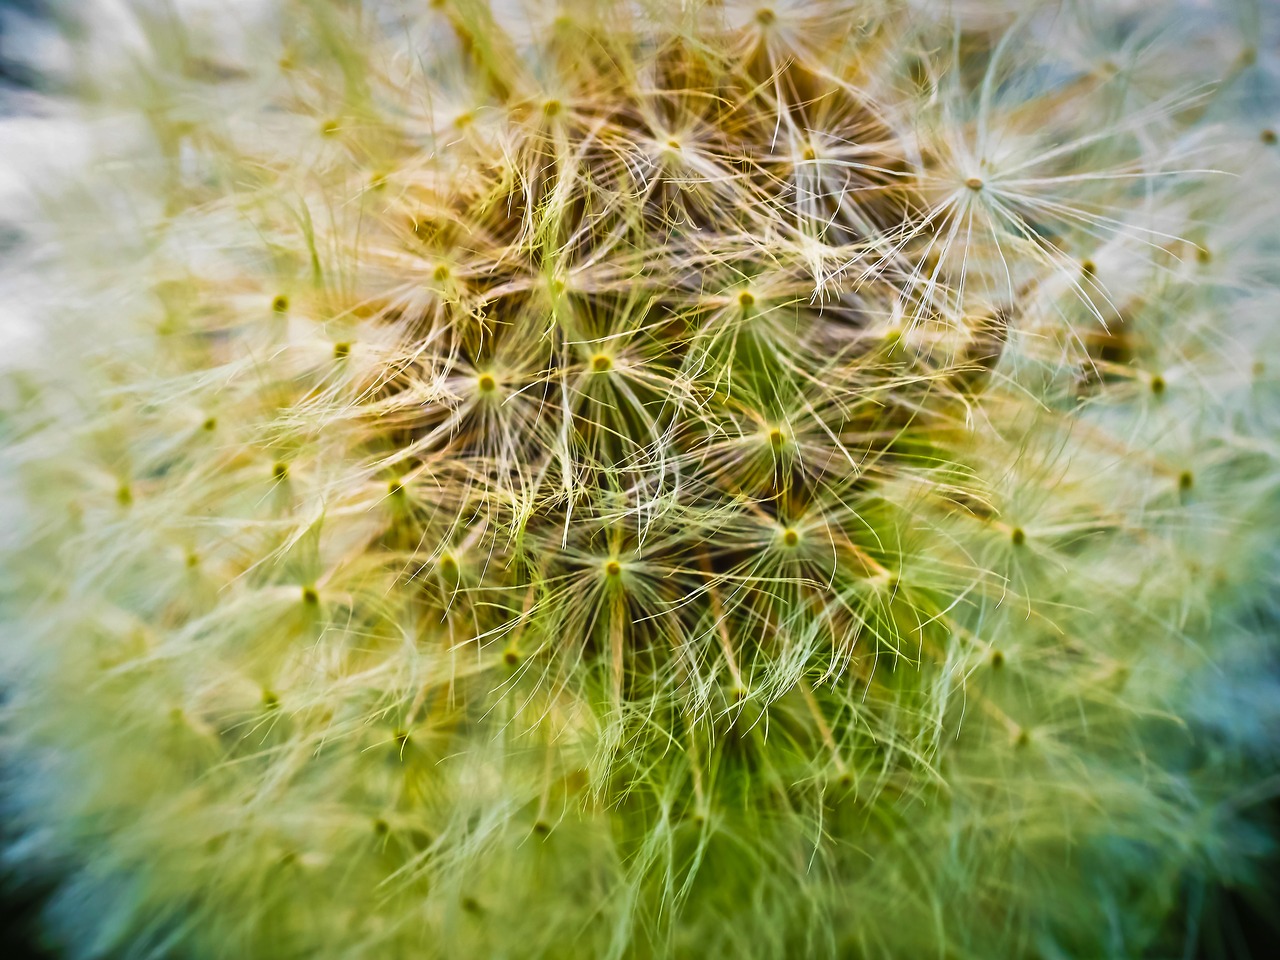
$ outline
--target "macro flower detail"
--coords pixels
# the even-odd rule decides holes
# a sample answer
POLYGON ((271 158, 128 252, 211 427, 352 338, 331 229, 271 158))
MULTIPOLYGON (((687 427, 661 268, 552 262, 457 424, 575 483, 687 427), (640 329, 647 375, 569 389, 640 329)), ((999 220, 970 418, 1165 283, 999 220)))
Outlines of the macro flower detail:
POLYGON ((1137 957, 1168 946, 1168 919, 1216 881, 1249 882, 1268 840, 1249 818, 1276 769, 1275 570, 1280 156, 1266 111, 1280 102, 1273 21, 1199 3, 643 2, 296 0, 164 6, 136 0, 79 14, 62 40, 76 56, 46 107, 82 131, 94 162, 53 174, 13 256, 13 353, 1 367, 4 791, 19 830, 8 855, 56 884, 46 927, 68 957, 1137 957))

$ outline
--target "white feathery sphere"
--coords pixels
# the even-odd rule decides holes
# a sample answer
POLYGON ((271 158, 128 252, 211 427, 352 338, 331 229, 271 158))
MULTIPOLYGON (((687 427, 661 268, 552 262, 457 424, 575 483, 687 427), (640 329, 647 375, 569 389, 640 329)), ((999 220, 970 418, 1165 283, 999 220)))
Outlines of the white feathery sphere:
POLYGON ((15 100, 0 132, 15 148, 0 190, 10 232, 0 357, 0 753, 11 865, 55 884, 44 925, 68 958, 1044 958, 1164 956, 1174 919, 1221 881, 1249 885, 1271 841, 1252 815, 1275 792, 1280 701, 1275 638, 1280 500, 1280 16, 1243 0, 935 0, 204 0, 101 0, 73 10, 24 49, 43 91, 15 100))

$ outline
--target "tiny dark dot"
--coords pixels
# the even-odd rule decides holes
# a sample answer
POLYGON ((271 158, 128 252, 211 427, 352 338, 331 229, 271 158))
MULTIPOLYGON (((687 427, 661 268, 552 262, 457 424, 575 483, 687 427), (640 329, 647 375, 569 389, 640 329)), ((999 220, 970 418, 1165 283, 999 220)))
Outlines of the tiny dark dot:
POLYGON ((277 313, 282 313, 288 310, 289 306, 289 298, 282 294, 276 296, 272 302, 272 310, 277 313))
POLYGON ((995 669, 999 669, 1003 667, 1005 662, 1005 656, 1001 651, 997 650, 992 653, 990 659, 991 666, 995 669))
POLYGON ((1212 260, 1212 253, 1207 247, 1199 246, 1196 251, 1196 259, 1201 264, 1209 264, 1212 260))
POLYGON ((276 709, 279 705, 279 698, 277 694, 269 690, 264 690, 262 694, 262 702, 265 709, 271 710, 276 709))
POLYGON ((737 298, 739 305, 744 308, 748 308, 754 305, 756 299, 753 293, 748 290, 744 290, 739 293, 737 298))
POLYGON ((289 472, 289 468, 287 464, 283 462, 277 462, 273 466, 272 473, 274 480, 281 481, 287 479, 289 472))
POLYGON ((592 358, 592 367, 595 372, 601 373, 611 371, 613 363, 609 356, 603 354, 599 354, 592 358))
POLYGON ((1016 527, 1011 530, 1010 537, 1011 541, 1014 546, 1022 546, 1026 540, 1026 535, 1024 530, 1020 527, 1016 527))
POLYGON ((562 109, 562 103, 556 99, 546 100, 543 106, 543 112, 548 117, 553 117, 559 114, 562 109))
POLYGON ((388 493, 393 496, 400 495, 403 491, 403 486, 400 480, 394 479, 388 482, 388 493))
POLYGON ((610 560, 605 563, 604 568, 606 575, 611 577, 615 577, 619 576, 622 570, 621 564, 616 560, 610 560))
POLYGON ((460 905, 465 912, 476 914, 483 912, 482 906, 475 898, 468 896, 464 896, 460 901, 460 905))
POLYGON ((768 27, 776 22, 776 13, 771 9, 766 7, 758 10, 755 15, 755 19, 758 24, 763 27, 768 27))
POLYGON ((1091 277, 1095 275, 1096 271, 1096 264, 1090 259, 1085 259, 1081 264, 1081 272, 1086 277, 1091 277))
POLYGON ((805 147, 803 150, 801 155, 803 160, 810 161, 816 159, 816 151, 811 147, 805 147))
POLYGON ((1194 483, 1194 477, 1191 471, 1183 471, 1179 474, 1178 481, 1179 490, 1185 491, 1190 490, 1194 483))
POLYGON ((445 264, 439 264, 434 269, 432 273, 433 279, 437 282, 442 282, 448 279, 450 275, 449 267, 445 264))
POLYGON ((305 604, 311 606, 318 604, 319 600, 318 593, 315 588, 309 586, 302 589, 302 599, 305 604))
POLYGON ((477 387, 483 393, 490 393, 496 389, 496 380, 492 374, 484 373, 479 376, 477 380, 477 387))
POLYGON ((681 142, 674 138, 670 138, 666 140, 666 147, 671 150, 676 151, 681 150, 681 142))
POLYGON ((385 836, 390 830, 389 824, 383 818, 378 818, 373 821, 373 829, 375 833, 380 836, 385 836))
POLYGON ((350 342, 336 342, 333 347, 333 357, 338 360, 344 359, 349 356, 351 348, 350 342))
POLYGON ((128 484, 121 484, 117 490, 116 499, 121 506, 128 506, 132 504, 133 500, 133 496, 131 488, 128 484))
POLYGON ((1166 382, 1162 376, 1156 375, 1151 378, 1150 385, 1151 392, 1157 396, 1163 394, 1166 388, 1166 382))
POLYGON ((975 192, 983 190, 984 183, 979 177, 970 177, 965 182, 965 186, 975 192))
POLYGON ((1275 130, 1267 128, 1261 131, 1260 136, 1262 143, 1269 145, 1273 145, 1277 143, 1277 134, 1275 130))
POLYGON ((394 739, 398 746, 403 747, 406 745, 409 740, 409 736, 408 732, 402 729, 396 729, 393 735, 394 739))
POLYGON ((532 826, 535 833, 541 836, 546 836, 551 832, 551 828, 550 824, 543 820, 539 820, 532 826))
POLYGON ((505 663, 510 666, 516 666, 520 661, 520 657, 517 651, 513 650, 508 650, 504 652, 503 658, 505 663))
POLYGON ((799 541, 799 535, 797 531, 791 528, 787 528, 783 534, 783 543, 788 547, 795 547, 799 541))
POLYGON ((215 430, 217 426, 217 419, 214 417, 209 417, 202 422, 202 429, 207 432, 211 432, 215 430))
POLYGON ((774 428, 769 431, 768 437, 770 445, 777 450, 783 446, 785 438, 782 430, 778 428, 774 428))

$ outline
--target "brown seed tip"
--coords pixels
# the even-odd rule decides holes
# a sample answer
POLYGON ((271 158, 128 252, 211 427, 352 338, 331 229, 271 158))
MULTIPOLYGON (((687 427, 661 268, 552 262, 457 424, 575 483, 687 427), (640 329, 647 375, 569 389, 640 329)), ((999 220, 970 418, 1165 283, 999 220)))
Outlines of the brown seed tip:
POLYGON ((799 541, 799 535, 797 531, 792 528, 786 528, 783 533, 782 539, 784 544, 788 547, 795 547, 799 541))
POLYGON ((763 27, 768 27, 776 22, 776 13, 770 8, 765 7, 757 10, 755 16, 755 20, 757 24, 763 27))
POLYGON ((1154 375, 1150 381, 1150 389, 1153 394, 1157 396, 1163 394, 1166 388, 1166 382, 1163 377, 1159 375, 1154 375))
POLYGON ((477 380, 477 386, 480 392, 485 393, 493 392, 496 388, 496 380, 492 374, 484 373, 479 376, 477 380))
POLYGON ((334 358, 340 360, 349 356, 351 347, 349 342, 339 342, 334 344, 333 351, 334 358))
POLYGON ((287 311, 289 306, 289 298, 285 295, 282 294, 275 296, 272 302, 272 308, 275 313, 283 313, 287 311))
POLYGON ((602 354, 597 354, 592 359, 592 367, 595 372, 602 373, 607 372, 612 369, 613 364, 612 360, 608 355, 602 354))
POLYGON ((754 305, 755 301, 755 296, 750 290, 744 290, 739 293, 737 298, 739 305, 744 308, 748 308, 754 305))
POLYGON ((1011 530, 1010 537, 1011 541, 1014 546, 1022 546, 1026 540, 1026 535, 1024 530, 1020 527, 1016 527, 1011 530))
POLYGON ((1261 131, 1260 138, 1263 144, 1269 145, 1273 145, 1277 143, 1277 134, 1275 130, 1269 128, 1261 131))
POLYGON ((984 184, 983 180, 977 177, 970 177, 965 182, 965 186, 974 191, 979 191, 983 189, 984 184))
POLYGON ((604 570, 607 576, 611 577, 615 577, 619 576, 622 570, 621 564, 616 560, 611 559, 605 563, 604 570))

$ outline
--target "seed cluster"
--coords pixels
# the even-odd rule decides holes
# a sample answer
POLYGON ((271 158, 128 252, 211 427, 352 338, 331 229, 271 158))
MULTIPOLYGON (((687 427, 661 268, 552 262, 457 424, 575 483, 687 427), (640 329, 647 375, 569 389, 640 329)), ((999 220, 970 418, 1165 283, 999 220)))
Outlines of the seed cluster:
MULTIPOLYGON (((1273 138, 1174 83, 1166 63, 1080 17, 1066 42, 1052 10, 970 15, 910 2, 410 4, 280 0, 247 35, 244 61, 203 59, 200 23, 140 18, 151 56, 116 84, 97 79, 98 108, 147 117, 151 131, 120 180, 144 229, 122 227, 110 197, 91 196, 46 272, 71 279, 50 321, 90 332, 58 340, 58 371, 20 371, 4 414, 23 548, 2 547, 14 633, 11 756, 40 768, 15 796, 65 877, 56 930, 73 952, 183 948, 195 956, 683 957, 1141 955, 1211 842, 1204 815, 1240 775, 1196 738, 1206 670, 1255 661, 1264 642, 1235 615, 1253 593, 1275 499, 1275 392, 1258 359, 1274 352, 1262 211, 1248 196, 1278 177, 1273 138), (1228 130, 1212 161, 1240 165, 1230 186, 1189 153, 1213 122, 1228 130)), ((1249 64, 1210 50, 1224 90, 1249 64)))

